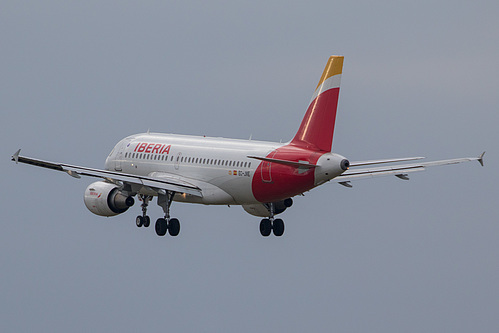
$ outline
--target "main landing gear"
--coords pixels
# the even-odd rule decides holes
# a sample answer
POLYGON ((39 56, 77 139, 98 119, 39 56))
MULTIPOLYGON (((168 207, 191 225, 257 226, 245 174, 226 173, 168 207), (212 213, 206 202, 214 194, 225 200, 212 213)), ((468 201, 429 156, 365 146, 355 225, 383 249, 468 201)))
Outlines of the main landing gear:
POLYGON ((265 218, 261 220, 260 225, 260 232, 262 236, 267 237, 273 232, 275 236, 279 237, 283 235, 285 227, 283 219, 274 219, 274 203, 264 204, 268 210, 270 214, 269 218, 265 218))
MULTIPOLYGON (((176 218, 170 218, 170 207, 174 197, 175 192, 167 192, 166 194, 158 196, 158 205, 162 207, 166 217, 157 219, 155 226, 155 230, 158 236, 165 236, 168 231, 171 236, 177 236, 180 231, 180 221, 176 218)), ((140 200, 142 200, 142 215, 137 216, 136 221, 137 227, 149 227, 150 223, 150 219, 147 215, 147 208, 149 201, 153 199, 151 196, 139 195, 140 200)))
POLYGON ((165 214, 165 218, 160 218, 156 221, 155 228, 156 232, 158 236, 164 236, 168 231, 171 236, 177 236, 180 231, 180 221, 176 218, 170 218, 170 207, 174 197, 175 192, 167 192, 166 195, 158 195, 158 205, 162 207, 165 214))

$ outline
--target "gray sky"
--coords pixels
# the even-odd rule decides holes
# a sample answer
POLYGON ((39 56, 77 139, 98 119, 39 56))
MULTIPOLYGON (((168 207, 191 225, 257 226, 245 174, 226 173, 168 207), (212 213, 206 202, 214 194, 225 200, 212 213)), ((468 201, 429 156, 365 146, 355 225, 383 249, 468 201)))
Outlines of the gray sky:
MULTIPOLYGON (((495 332, 499 326, 498 164, 499 4, 495 1, 359 1, 257 2, 203 1, 168 4, 161 1, 4 1, 0 6, 0 86, 1 138, 2 230, 0 234, 0 331, 5 332, 172 331, 231 332, 495 332), (183 222, 180 237, 157 237, 153 229, 136 228, 134 220, 140 209, 137 205, 121 216, 107 219, 89 213, 82 202, 83 192, 92 179, 76 180, 66 175, 10 162, 10 157, 19 147, 28 156, 100 168, 115 143, 126 135, 148 131, 269 140, 289 140, 294 134, 330 54, 345 55, 334 151, 355 160, 426 155, 430 159, 476 156, 487 149, 485 169, 475 163, 437 168, 413 175, 408 183, 392 177, 355 182, 352 190, 331 183, 296 199, 294 206, 283 214, 287 230, 282 238, 259 236, 258 219, 238 208, 173 204, 173 214, 183 222)), ((153 221, 162 214, 156 204, 149 209, 153 221)))

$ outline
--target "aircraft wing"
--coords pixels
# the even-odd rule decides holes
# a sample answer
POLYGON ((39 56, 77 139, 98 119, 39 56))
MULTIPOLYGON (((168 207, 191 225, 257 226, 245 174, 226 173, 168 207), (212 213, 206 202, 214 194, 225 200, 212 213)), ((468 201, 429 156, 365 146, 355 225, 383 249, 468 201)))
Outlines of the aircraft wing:
POLYGON ((476 157, 462 158, 425 162, 377 167, 355 169, 355 166, 362 166, 380 164, 397 162, 401 161, 418 160, 423 159, 423 157, 417 157, 401 159, 383 160, 376 160, 360 162, 354 162, 350 164, 354 166, 333 180, 336 182, 347 187, 352 187, 350 181, 355 180, 383 176, 394 175, 399 178, 404 180, 408 180, 408 172, 424 171, 428 167, 455 164, 472 161, 478 161, 483 167, 483 157, 485 153, 484 151, 480 156, 476 157))
POLYGON ((12 157, 12 161, 19 163, 23 163, 59 171, 62 171, 75 178, 81 178, 81 176, 86 176, 100 178, 108 182, 113 183, 119 186, 126 184, 144 186, 155 190, 161 194, 161 191, 171 191, 190 194, 194 196, 202 197, 201 189, 198 187, 178 178, 154 177, 150 177, 130 174, 106 170, 91 168, 47 161, 21 156, 20 155, 20 148, 12 157))

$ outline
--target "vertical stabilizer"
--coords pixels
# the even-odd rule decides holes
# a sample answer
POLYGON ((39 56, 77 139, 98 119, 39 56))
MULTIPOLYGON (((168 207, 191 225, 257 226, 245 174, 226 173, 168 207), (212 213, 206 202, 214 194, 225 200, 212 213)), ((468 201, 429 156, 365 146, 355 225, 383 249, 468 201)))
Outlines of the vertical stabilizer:
POLYGON ((337 107, 339 96, 339 92, 344 56, 331 56, 328 61, 310 103, 299 129, 290 144, 310 149, 325 151, 331 151, 337 107))

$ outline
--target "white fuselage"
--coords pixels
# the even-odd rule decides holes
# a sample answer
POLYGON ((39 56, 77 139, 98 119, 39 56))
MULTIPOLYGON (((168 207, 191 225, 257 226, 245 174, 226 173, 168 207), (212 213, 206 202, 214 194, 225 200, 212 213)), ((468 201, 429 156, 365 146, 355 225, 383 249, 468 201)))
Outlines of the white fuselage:
POLYGON ((179 177, 179 180, 200 187, 203 191, 203 198, 183 194, 174 196, 176 201, 210 204, 244 204, 259 203, 252 194, 251 184, 257 168, 261 161, 246 156, 265 156, 285 144, 279 143, 195 136, 149 133, 129 136, 118 143, 108 157, 105 164, 106 170, 120 171, 124 173, 146 176, 163 177, 179 177))

